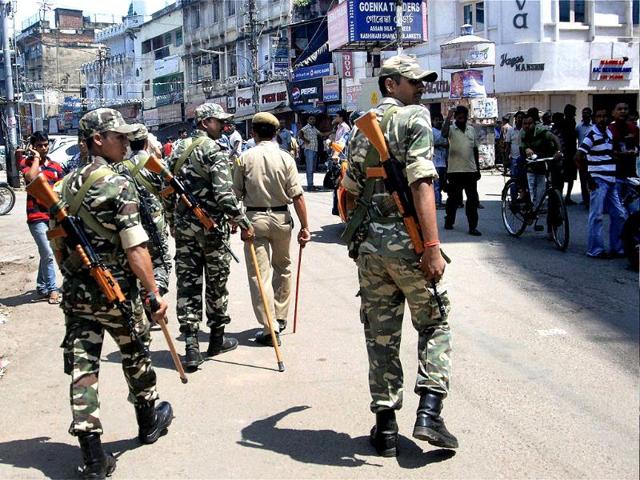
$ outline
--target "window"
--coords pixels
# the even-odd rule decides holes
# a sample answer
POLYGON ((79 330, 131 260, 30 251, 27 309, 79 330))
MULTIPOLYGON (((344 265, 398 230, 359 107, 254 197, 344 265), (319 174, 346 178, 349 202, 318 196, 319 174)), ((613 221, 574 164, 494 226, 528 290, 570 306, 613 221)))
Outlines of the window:
POLYGON ((235 0, 231 0, 226 3, 227 7, 227 13, 230 17, 231 16, 236 14, 236 9, 235 0))
POLYGON ((189 24, 191 29, 198 29, 200 26, 200 9, 199 4, 196 4, 190 11, 190 22, 189 24))
POLYGON ((233 76, 237 75, 237 66, 236 49, 235 45, 228 48, 227 51, 228 65, 227 76, 233 76))
POLYGON ((155 60, 160 60, 165 58, 169 56, 170 55, 170 51, 168 46, 166 46, 154 51, 154 56, 155 60))
POLYGON ((633 25, 639 25, 640 23, 640 0, 633 0, 632 7, 632 21, 633 25))
POLYGON ((144 90, 146 91, 149 91, 150 89, 150 80, 146 80, 144 83, 144 88, 145 86, 144 90))
MULTIPOLYGON (((167 44, 163 35, 159 35, 161 36, 154 37, 151 41, 152 49, 155 50, 159 49, 163 47, 167 44)), ((171 39, 169 35, 169 43, 171 43, 171 39)))
POLYGON ((485 19, 484 18, 484 1, 467 4, 463 6, 463 23, 471 25, 473 28, 474 32, 479 32, 484 30, 485 19))
POLYGON ((118 82, 116 86, 117 90, 117 96, 122 96, 122 91, 123 91, 122 87, 122 83, 118 82))
POLYGON ((559 22, 584 23, 585 21, 585 0, 559 0, 559 22))
POLYGON ((221 76, 220 71, 220 58, 221 57, 217 56, 213 59, 212 64, 212 79, 215 80, 220 80, 221 76))
POLYGON ((175 45, 176 47, 180 47, 182 45, 183 41, 183 34, 181 29, 179 29, 175 31, 175 45))
POLYGON ((145 54, 150 52, 151 50, 151 40, 147 40, 143 42, 142 43, 142 54, 145 54))

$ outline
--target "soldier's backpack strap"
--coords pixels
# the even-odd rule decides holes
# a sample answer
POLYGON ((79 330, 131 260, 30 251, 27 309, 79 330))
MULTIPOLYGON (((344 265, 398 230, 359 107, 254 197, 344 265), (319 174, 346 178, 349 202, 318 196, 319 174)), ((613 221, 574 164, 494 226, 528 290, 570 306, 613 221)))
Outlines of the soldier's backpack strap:
POLYGON ((62 190, 65 201, 69 206, 69 213, 72 215, 78 215, 86 225, 90 229, 100 236, 106 239, 116 246, 120 243, 120 238, 116 233, 103 227, 83 205, 82 203, 89 189, 99 180, 107 176, 115 173, 108 166, 103 166, 92 172, 75 195, 71 192, 69 179, 72 176, 67 176, 63 178, 63 186, 62 190))
POLYGON ((174 165, 172 175, 177 176, 184 164, 187 159, 196 147, 200 145, 208 138, 204 136, 192 141, 189 147, 183 152, 174 165))
MULTIPOLYGON (((345 242, 349 243, 362 224, 366 220, 373 195, 375 187, 376 178, 367 178, 364 185, 363 190, 357 201, 357 205, 352 214, 341 237, 345 242)), ((369 167, 373 167, 379 164, 380 159, 377 151, 374 146, 370 144, 362 166, 365 173, 369 167)), ((386 132, 386 127, 398 108, 397 106, 391 106, 384 112, 380 127, 383 133, 386 132)))

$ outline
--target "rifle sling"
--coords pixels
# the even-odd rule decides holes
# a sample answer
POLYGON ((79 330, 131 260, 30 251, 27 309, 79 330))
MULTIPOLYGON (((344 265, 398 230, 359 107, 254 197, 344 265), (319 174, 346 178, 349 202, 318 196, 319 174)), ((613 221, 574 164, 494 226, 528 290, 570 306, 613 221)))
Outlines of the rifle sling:
POLYGON ((119 245, 120 241, 120 237, 114 232, 102 226, 91 214, 82 203, 90 188, 99 180, 107 176, 115 173, 108 166, 103 166, 93 171, 83 183, 78 191, 75 195, 71 192, 69 179, 72 176, 68 176, 63 179, 63 186, 62 190, 65 201, 69 206, 69 213, 73 216, 79 216, 88 228, 114 245, 119 245))
MULTIPOLYGON (((357 231, 367 218, 372 199, 377 178, 367 178, 364 185, 363 190, 357 201, 357 205, 353 212, 341 237, 345 242, 349 243, 357 231)), ((370 143, 363 165, 363 170, 366 174, 367 169, 375 166, 380 163, 380 158, 378 153, 374 146, 370 143)), ((383 133, 384 133, 389 122, 398 109, 396 106, 391 106, 384 112, 380 127, 383 133)), ((396 222, 395 218, 392 223, 396 222)), ((399 217, 399 221, 403 220, 399 217)))
POLYGON ((145 166, 150 156, 146 155, 139 160, 137 164, 134 164, 132 160, 127 160, 123 161, 123 163, 129 171, 133 179, 146 189, 148 191, 157 197, 160 194, 155 186, 145 178, 141 173, 142 170, 145 166))
MULTIPOLYGON (((199 139, 193 140, 187 149, 183 152, 174 165, 172 175, 177 176, 184 164, 187 159, 191 154, 195 148, 203 143, 206 139, 206 137, 200 137, 199 139)), ((194 163, 194 167, 200 176, 201 172, 197 170, 197 169, 194 163)), ((206 178, 206 175, 203 176, 206 178)))

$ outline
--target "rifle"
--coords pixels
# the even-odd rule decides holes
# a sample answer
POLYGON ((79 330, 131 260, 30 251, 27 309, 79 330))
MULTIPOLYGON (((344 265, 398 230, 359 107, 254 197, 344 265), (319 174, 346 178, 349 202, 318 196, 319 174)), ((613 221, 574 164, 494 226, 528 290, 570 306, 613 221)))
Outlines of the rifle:
MULTIPOLYGON (((204 211, 196 197, 189 191, 179 179, 175 177, 165 165, 154 155, 150 155, 145 165, 148 170, 160 175, 169 183, 169 187, 161 192, 164 197, 175 192, 188 209, 192 211, 206 230, 220 233, 215 220, 204 211)), ((239 264, 239 260, 232 250, 228 243, 221 237, 221 241, 225 249, 233 258, 239 264)))
POLYGON ((150 212, 150 207, 148 198, 146 197, 146 193, 138 195, 140 202, 140 211, 141 223, 146 227, 145 230, 148 234, 151 241, 159 252, 163 266, 164 266, 165 270, 170 270, 165 259, 167 253, 165 249, 157 226, 150 212))
MULTIPOLYGON (((390 194, 400 214, 416 254, 421 256, 424 251, 423 240, 413 200, 412 192, 404 175, 402 164, 390 156, 389 150, 375 113, 370 111, 356 120, 355 124, 378 152, 380 159, 381 167, 369 167, 366 172, 367 178, 382 178, 386 189, 390 194)), ((434 279, 431 284, 441 317, 446 319, 446 312, 440 296, 436 288, 436 283, 434 279)), ((448 264, 452 260, 441 250, 441 254, 448 264)))
POLYGON ((80 217, 69 215, 65 206, 56 193, 40 173, 26 188, 27 192, 34 197, 42 204, 47 207, 61 226, 47 233, 49 239, 60 237, 66 237, 66 244, 77 252, 83 265, 89 269, 89 273, 94 279, 110 304, 114 305, 121 313, 128 329, 131 340, 138 346, 143 355, 149 357, 149 350, 135 330, 131 309, 117 281, 102 262, 93 248, 84 230, 84 223, 80 217))

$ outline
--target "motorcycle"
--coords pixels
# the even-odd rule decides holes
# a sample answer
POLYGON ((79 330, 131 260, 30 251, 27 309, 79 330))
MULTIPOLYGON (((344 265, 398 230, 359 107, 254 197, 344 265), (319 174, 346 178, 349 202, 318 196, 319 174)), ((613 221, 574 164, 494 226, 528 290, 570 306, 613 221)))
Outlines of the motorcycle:
POLYGON ((4 182, 0 182, 0 215, 4 215, 10 212, 14 206, 16 198, 13 190, 8 184, 4 182))
POLYGON ((627 192, 623 199, 623 205, 629 215, 623 227, 622 236, 623 245, 625 254, 634 270, 638 271, 640 260, 640 178, 627 178, 627 192))

